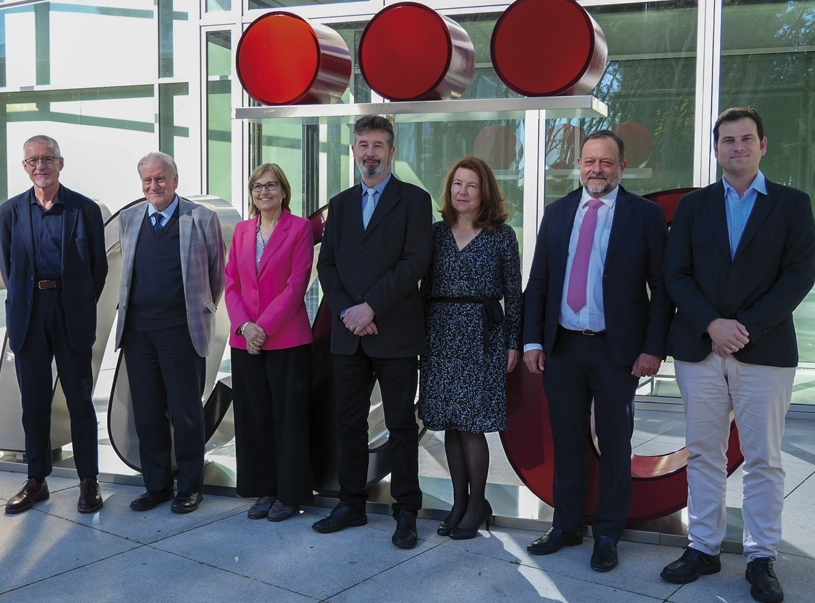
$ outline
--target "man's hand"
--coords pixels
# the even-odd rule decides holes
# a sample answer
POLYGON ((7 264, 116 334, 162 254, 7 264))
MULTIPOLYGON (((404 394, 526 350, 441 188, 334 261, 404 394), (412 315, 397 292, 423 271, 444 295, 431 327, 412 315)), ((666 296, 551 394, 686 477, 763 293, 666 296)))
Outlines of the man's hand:
POLYGON ((533 349, 524 353, 523 358, 524 363, 530 372, 534 374, 540 374, 544 371, 545 353, 541 350, 533 349))
MULTIPOLYGON (((345 312, 343 319, 343 324, 352 332, 358 335, 363 334, 363 331, 373 321, 375 314, 366 301, 362 303, 351 307, 345 312)), ((364 333, 365 334, 373 334, 371 333, 364 333)))
POLYGON ((711 338, 713 352, 722 357, 743 349, 746 344, 749 343, 749 334, 745 326, 733 319, 718 318, 712 321, 707 327, 707 331, 711 338))
POLYGON ((631 374, 637 377, 647 377, 655 375, 658 371, 662 361, 659 357, 644 353, 641 353, 636 360, 631 374))
POLYGON ((244 327, 243 334, 247 343, 247 351, 251 354, 256 355, 260 353, 261 347, 267 336, 264 330, 257 324, 250 322, 244 327))
POLYGON ((378 329, 373 321, 366 325, 355 330, 354 334, 359 336, 370 335, 374 335, 378 334, 378 329))
POLYGON ((512 372, 517 365, 519 358, 519 354, 518 350, 508 349, 507 352, 507 362, 506 373, 512 372))

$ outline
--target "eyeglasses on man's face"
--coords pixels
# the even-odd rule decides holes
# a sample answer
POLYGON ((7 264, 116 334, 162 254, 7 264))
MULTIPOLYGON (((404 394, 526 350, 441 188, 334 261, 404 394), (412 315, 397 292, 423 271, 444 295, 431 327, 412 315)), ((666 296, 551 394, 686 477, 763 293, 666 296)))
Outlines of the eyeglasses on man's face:
POLYGON ((54 156, 43 156, 39 157, 35 157, 29 158, 24 159, 24 163, 31 167, 36 167, 39 162, 42 162, 44 165, 49 166, 53 165, 59 158, 54 156))
POLYGON ((265 188, 268 192, 272 192, 276 191, 280 183, 281 182, 275 181, 270 181, 265 183, 256 183, 251 186, 251 190, 254 192, 261 192, 265 188))

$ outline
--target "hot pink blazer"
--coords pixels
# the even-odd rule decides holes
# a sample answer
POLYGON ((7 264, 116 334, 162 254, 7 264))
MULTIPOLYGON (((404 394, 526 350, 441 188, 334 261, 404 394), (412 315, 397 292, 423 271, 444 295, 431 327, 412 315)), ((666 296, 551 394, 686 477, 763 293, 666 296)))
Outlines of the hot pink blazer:
POLYGON ((257 323, 268 335, 261 349, 267 350, 289 348, 312 342, 312 334, 304 300, 312 270, 314 247, 312 228, 308 220, 293 215, 285 209, 263 253, 258 270, 256 270, 256 237, 258 216, 238 223, 235 228, 226 269, 225 301, 231 324, 229 345, 246 350, 246 339, 235 331, 246 321, 257 323))

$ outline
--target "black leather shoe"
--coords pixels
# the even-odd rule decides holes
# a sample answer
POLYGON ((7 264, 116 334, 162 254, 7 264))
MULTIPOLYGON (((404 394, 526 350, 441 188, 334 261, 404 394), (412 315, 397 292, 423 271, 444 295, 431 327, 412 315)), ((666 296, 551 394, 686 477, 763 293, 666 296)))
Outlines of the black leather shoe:
POLYGON ((527 546, 527 551, 532 554, 539 555, 546 555, 554 553, 566 546, 577 546, 582 544, 583 536, 581 532, 566 532, 559 529, 551 528, 545 535, 537 539, 527 546))
POLYGON ((172 487, 171 489, 154 492, 146 491, 130 503, 130 508, 138 512, 142 512, 151 510, 162 503, 172 500, 174 495, 172 487))
POLYGON ((173 501, 171 508, 172 512, 181 514, 193 512, 198 508, 203 498, 200 492, 195 492, 189 493, 183 492, 179 492, 173 501))
POLYGON ((250 508, 247 513, 247 517, 252 520, 265 519, 267 518, 272 507, 276 499, 272 496, 266 496, 262 497, 259 497, 255 503, 250 508))
POLYGON ((358 527, 367 524, 367 516, 365 511, 355 511, 343 502, 339 502, 328 516, 314 523, 311 528, 320 533, 331 533, 339 531, 349 527, 358 527))
POLYGON ((47 499, 51 496, 45 479, 41 482, 33 478, 29 478, 18 493, 8 500, 5 506, 5 513, 10 514, 19 513, 29 509, 36 503, 47 499))
POLYGON ((480 521, 474 528, 470 529, 462 528, 460 524, 450 531, 449 537, 454 540, 474 539, 478 533, 478 530, 482 522, 486 524, 486 529, 489 533, 489 526, 490 520, 493 514, 493 511, 489 501, 485 501, 485 507, 480 521))
POLYGON ((411 511, 403 510, 394 514, 394 517, 397 522, 397 526, 392 539, 393 544, 398 547, 404 549, 411 549, 415 547, 418 541, 416 522, 416 513, 411 511))
POLYGON ((784 600, 783 591, 773 569, 773 561, 771 558, 764 557, 751 560, 747 565, 745 577, 751 585, 751 595, 756 601, 771 603, 778 603, 784 600))
POLYGON ((437 530, 437 534, 445 537, 449 535, 455 527, 455 526, 450 523, 453 514, 448 514, 445 520, 438 526, 437 530))
POLYGON ((687 546, 685 551, 680 558, 666 566, 660 574, 663 579, 669 582, 679 584, 686 584, 694 581, 703 575, 718 573, 721 569, 721 564, 719 555, 708 555, 687 546))
POLYGON ((96 478, 85 478, 80 481, 80 493, 77 505, 78 512, 87 514, 95 512, 102 508, 103 504, 100 487, 96 478))
POLYGON ((607 536, 601 536, 595 540, 594 550, 590 562, 590 567, 594 570, 600 572, 607 572, 615 568, 618 564, 618 559, 615 540, 607 536))

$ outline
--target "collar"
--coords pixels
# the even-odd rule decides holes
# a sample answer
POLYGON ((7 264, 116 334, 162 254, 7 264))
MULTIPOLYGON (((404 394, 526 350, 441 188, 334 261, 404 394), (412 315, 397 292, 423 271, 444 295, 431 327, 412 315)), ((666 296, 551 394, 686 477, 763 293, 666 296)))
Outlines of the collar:
POLYGON ((148 202, 148 217, 152 218, 152 214, 159 213, 163 216, 168 219, 172 216, 175 210, 179 203, 179 199, 178 195, 175 195, 173 202, 166 208, 162 211, 158 212, 152 204, 148 202))
POLYGON ((376 185, 372 187, 367 186, 364 181, 361 181, 362 190, 363 198, 367 193, 368 188, 374 188, 377 192, 380 198, 392 176, 392 172, 389 172, 387 176, 380 182, 376 185))
MULTIPOLYGON (((62 185, 60 185, 56 198, 52 201, 54 205, 64 205, 64 202, 62 192, 62 185)), ((36 195, 32 186, 30 197, 30 205, 39 205, 36 195)))
MULTIPOLYGON (((606 207, 610 208, 614 207, 620 188, 618 184, 611 192, 600 198, 606 207)), ((590 200, 594 198, 586 191, 585 187, 582 187, 582 195, 579 207, 583 207, 590 200)))
MULTIPOLYGON (((762 172, 759 170, 756 176, 745 193, 751 189, 753 189, 758 193, 765 195, 767 194, 766 183, 766 179, 762 172)), ((725 190, 725 198, 732 192, 735 193, 737 198, 741 198, 740 197, 733 187, 729 184, 723 175, 722 180, 725 190)))

